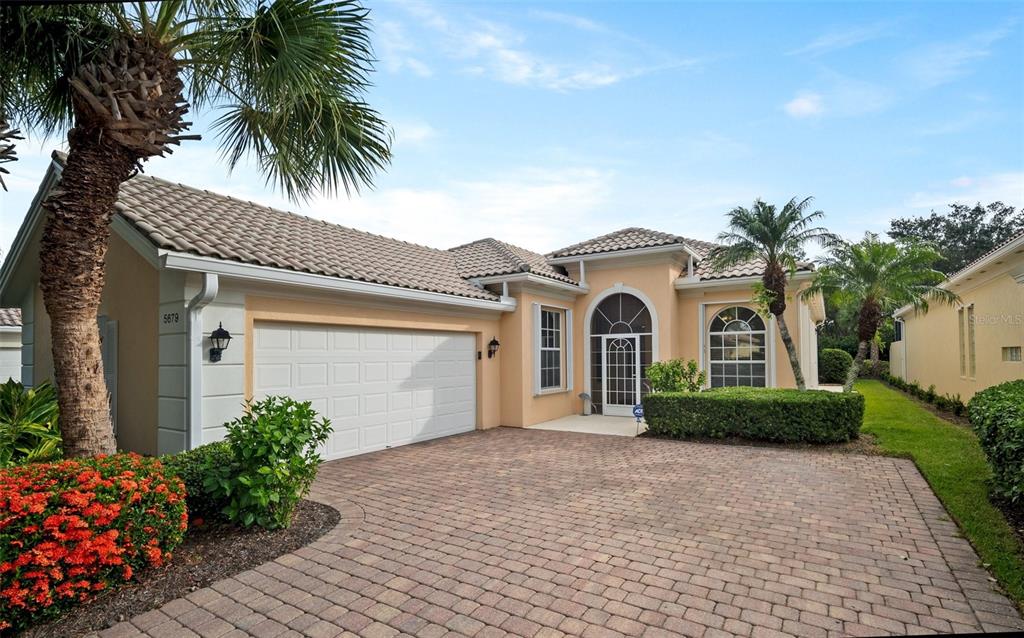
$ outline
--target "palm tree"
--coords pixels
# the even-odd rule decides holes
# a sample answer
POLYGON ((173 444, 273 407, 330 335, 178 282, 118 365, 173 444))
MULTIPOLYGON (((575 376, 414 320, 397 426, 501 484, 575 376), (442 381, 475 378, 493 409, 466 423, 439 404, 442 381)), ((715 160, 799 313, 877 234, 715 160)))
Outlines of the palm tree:
POLYGON ((958 300, 957 295, 939 286, 947 277, 932 267, 941 257, 941 253, 928 244, 885 242, 876 234, 868 232, 859 243, 838 242, 831 247, 830 254, 822 263, 811 285, 801 293, 808 296, 820 293, 832 294, 838 302, 858 310, 857 330, 859 343, 856 357, 847 375, 843 391, 850 391, 872 341, 885 317, 902 306, 911 305, 919 312, 927 312, 930 302, 953 304, 958 300))
POLYGON ((781 337, 786 349, 798 389, 803 390, 806 386, 794 343, 785 320, 787 278, 794 274, 804 254, 803 247, 810 241, 827 247, 836 237, 825 229, 811 225, 825 215, 822 211, 806 212, 813 198, 808 197, 800 201, 793 198, 779 210, 757 198, 751 208, 737 207, 728 213, 729 230, 718 234, 717 241, 723 245, 713 251, 711 255, 712 265, 717 268, 726 268, 740 263, 757 260, 763 263, 764 269, 762 276, 763 294, 769 311, 777 320, 781 337))
POLYGON ((155 2, 0 7, 0 118, 32 133, 50 134, 66 130, 69 150, 60 185, 43 204, 47 213, 40 251, 40 283, 51 324, 52 347, 65 453, 71 457, 113 452, 115 448, 105 390, 97 320, 111 220, 120 184, 141 170, 141 161, 172 152, 171 146, 200 136, 187 134, 186 114, 192 107, 218 110, 213 126, 224 158, 232 169, 244 157, 253 157, 266 180, 294 199, 369 186, 375 173, 390 161, 390 129, 363 100, 372 61, 367 13, 355 0, 170 0, 155 2))

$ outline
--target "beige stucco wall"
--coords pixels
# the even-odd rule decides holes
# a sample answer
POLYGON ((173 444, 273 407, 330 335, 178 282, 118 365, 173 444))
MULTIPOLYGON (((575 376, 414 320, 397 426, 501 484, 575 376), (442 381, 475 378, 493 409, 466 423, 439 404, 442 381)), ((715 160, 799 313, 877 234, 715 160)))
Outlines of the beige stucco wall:
MULTIPOLYGON (((156 454, 158 295, 158 274, 155 268, 117 235, 112 234, 106 261, 106 280, 99 313, 118 322, 117 441, 119 449, 147 454, 156 454)), ((34 314, 33 383, 53 379, 53 366, 49 319, 44 308, 41 291, 37 288, 33 296, 34 314)))
MULTIPOLYGON (((577 315, 574 299, 520 290, 516 295, 519 307, 502 322, 502 356, 508 355, 502 365, 502 424, 509 426, 527 426, 564 416, 579 411, 579 400, 577 396, 582 390, 582 346, 581 322, 577 315), (548 307, 573 310, 573 380, 572 387, 566 382, 563 390, 534 395, 534 383, 536 348, 534 342, 533 303, 548 307)), ((563 377, 569 368, 563 356, 563 377)))
POLYGON ((503 345, 496 359, 488 359, 486 355, 487 344, 493 336, 502 341, 501 322, 497 316, 460 316, 411 311, 396 312, 396 307, 384 308, 364 307, 340 303, 273 298, 250 295, 246 297, 246 320, 245 385, 245 395, 251 399, 253 391, 253 323, 260 321, 269 321, 376 327, 475 333, 478 351, 485 353, 477 362, 477 426, 484 429, 502 425, 501 407, 500 364, 508 349, 503 345))
POLYGON ((1024 285, 1017 283, 1009 273, 1024 266, 1024 255, 1018 255, 1006 263, 998 276, 970 287, 954 290, 960 297, 962 306, 974 305, 976 368, 975 377, 960 374, 958 306, 932 306, 929 312, 915 315, 912 311, 904 315, 905 328, 903 341, 895 343, 896 359, 890 363, 893 372, 924 387, 935 385, 939 394, 959 395, 965 401, 984 388, 1007 381, 1024 378, 1024 362, 1002 362, 1002 347, 1024 346, 1024 285))

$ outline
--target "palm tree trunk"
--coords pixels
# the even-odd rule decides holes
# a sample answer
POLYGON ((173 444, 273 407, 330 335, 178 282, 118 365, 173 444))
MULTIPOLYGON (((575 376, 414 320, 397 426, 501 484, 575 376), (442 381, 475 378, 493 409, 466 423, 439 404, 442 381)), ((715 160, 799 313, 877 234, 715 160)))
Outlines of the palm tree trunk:
POLYGON ((880 359, 879 345, 877 340, 873 339, 870 344, 870 359, 873 369, 876 369, 880 359))
POLYGON ((55 382, 60 410, 59 421, 65 456, 76 457, 112 453, 116 451, 105 384, 97 320, 104 283, 105 261, 115 200, 121 183, 129 178, 135 168, 135 159, 126 149, 103 135, 99 128, 75 128, 68 133, 70 150, 59 185, 43 205, 48 213, 44 228, 40 250, 41 271, 40 278, 44 304, 50 319, 55 382))
POLYGON ((805 390, 806 386, 797 352, 783 314, 779 313, 776 317, 779 328, 779 332, 786 349, 794 376, 797 388, 800 390, 805 390))
POLYGON ((857 354, 847 373, 847 377, 843 389, 844 393, 852 391, 854 383, 858 377, 858 373, 865 359, 868 349, 868 341, 860 340, 858 347, 857 354))

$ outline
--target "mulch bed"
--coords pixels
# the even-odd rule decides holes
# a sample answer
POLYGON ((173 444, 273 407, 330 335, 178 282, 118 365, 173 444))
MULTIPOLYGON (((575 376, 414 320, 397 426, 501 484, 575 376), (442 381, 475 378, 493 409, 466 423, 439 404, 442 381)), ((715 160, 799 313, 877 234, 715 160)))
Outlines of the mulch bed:
POLYGON ((67 612, 65 616, 53 622, 32 628, 21 635, 28 637, 59 636, 76 636, 103 629, 181 597, 221 579, 240 573, 311 543, 336 526, 341 518, 339 512, 330 506, 304 499, 298 504, 292 526, 287 529, 270 531, 257 527, 243 529, 227 525, 210 525, 190 530, 182 544, 175 550, 172 562, 166 567, 141 573, 135 582, 101 595, 92 601, 67 612))

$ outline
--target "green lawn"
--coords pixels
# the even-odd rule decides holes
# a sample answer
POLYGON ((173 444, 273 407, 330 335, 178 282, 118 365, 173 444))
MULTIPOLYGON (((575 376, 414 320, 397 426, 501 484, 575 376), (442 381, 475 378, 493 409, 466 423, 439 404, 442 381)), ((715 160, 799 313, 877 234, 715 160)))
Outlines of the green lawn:
POLYGON ((866 397, 866 410, 863 431, 876 436, 878 445, 887 453, 911 457, 933 489, 999 582, 1019 606, 1024 606, 1024 553, 1002 513, 989 502, 986 481, 990 475, 990 470, 976 438, 969 428, 948 422, 936 416, 905 395, 877 381, 859 381, 856 387, 866 397))

